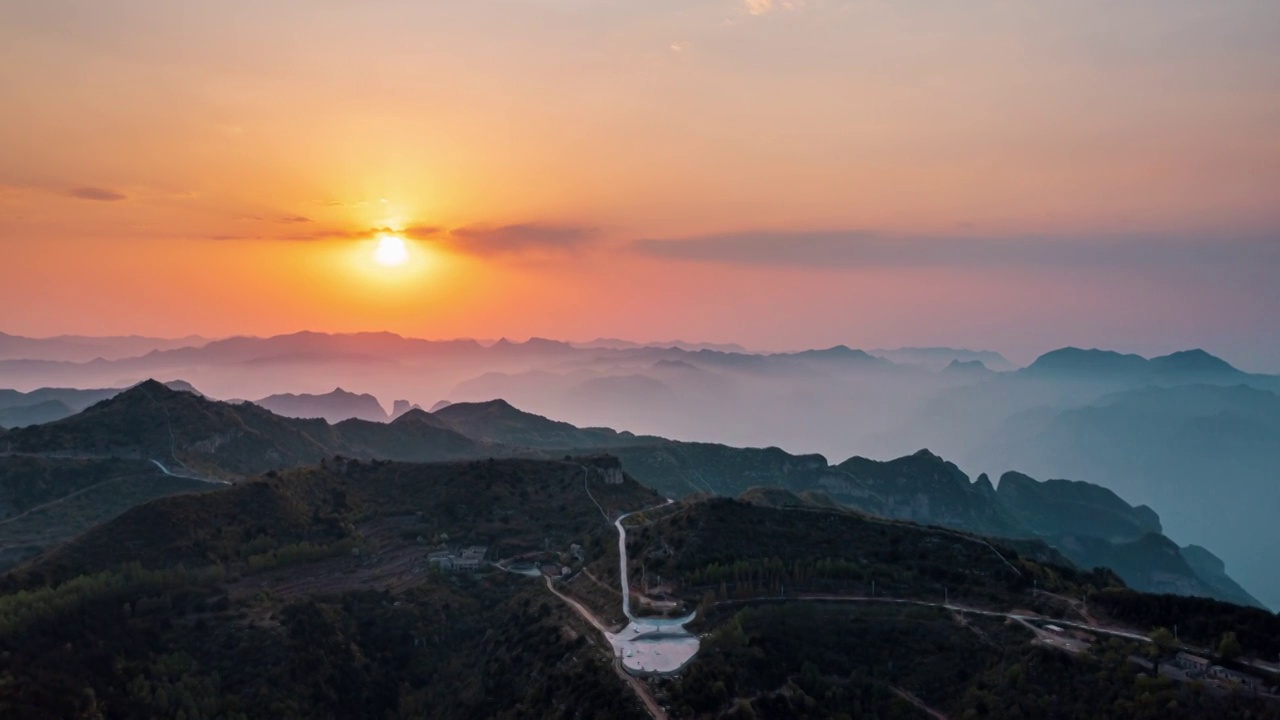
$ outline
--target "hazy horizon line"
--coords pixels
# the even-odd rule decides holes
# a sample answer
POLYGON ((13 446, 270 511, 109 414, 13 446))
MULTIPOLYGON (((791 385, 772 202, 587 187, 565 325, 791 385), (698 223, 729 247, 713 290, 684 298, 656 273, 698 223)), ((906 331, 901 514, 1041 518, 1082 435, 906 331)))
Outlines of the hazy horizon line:
MULTIPOLYGON (((872 343, 860 344, 849 341, 768 347, 731 340, 690 340, 679 338, 664 340, 639 340, 613 335, 580 340, 536 335, 506 335, 495 338, 467 336, 443 337, 427 337, 386 330, 327 331, 308 329, 266 334, 205 335, 197 332, 176 336, 133 333, 125 335, 95 335, 72 333, 38 336, 0 331, 0 336, 43 342, 84 340, 91 341, 132 340, 171 342, 193 342, 181 347, 203 347, 212 343, 238 339, 265 340, 305 335, 316 335, 332 337, 386 335, 406 340, 442 343, 451 342, 472 342, 487 348, 504 341, 520 346, 537 340, 562 343, 581 349, 593 343, 614 342, 643 347, 670 348, 682 345, 715 347, 718 352, 753 355, 786 354, 843 347, 871 354, 910 351, 946 350, 973 353, 994 353, 1016 368, 1026 367, 1043 355, 1065 349, 1095 350, 1136 355, 1148 359, 1183 351, 1202 350, 1241 369, 1239 364, 1200 344, 1195 343, 1170 350, 1149 350, 1081 343, 1052 344, 1032 355, 1025 356, 992 346, 967 345, 961 346, 942 343, 916 342, 899 345, 891 343, 872 343)), ((8 358, 35 360, 43 358, 8 358)), ((1267 372, 1255 370, 1245 370, 1249 372, 1267 372)))

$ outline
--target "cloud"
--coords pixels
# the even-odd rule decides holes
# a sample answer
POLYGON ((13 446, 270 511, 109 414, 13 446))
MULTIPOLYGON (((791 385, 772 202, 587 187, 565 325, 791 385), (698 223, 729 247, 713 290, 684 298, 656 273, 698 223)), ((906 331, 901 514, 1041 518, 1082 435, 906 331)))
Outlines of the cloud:
MULTIPOLYGON (((420 240, 426 240, 437 239, 446 232, 446 229, 438 226, 412 226, 399 231, 397 233, 413 239, 420 240)), ((387 232, 397 232, 395 231, 387 230, 387 232)))
POLYGON ((452 230, 448 237, 449 244, 459 251, 482 255, 497 254, 511 254, 552 251, 574 251, 597 240, 599 233, 597 228, 567 225, 551 225, 535 223, 526 223, 493 227, 485 226, 469 226, 452 230))
POLYGON ((519 255, 575 251, 596 241, 599 235, 597 228, 569 225, 553 225, 537 223, 523 223, 500 226, 474 225, 451 229, 440 226, 418 225, 401 228, 380 226, 351 230, 329 230, 317 229, 304 232, 277 232, 221 234, 204 236, 205 240, 226 241, 259 240, 264 241, 300 242, 344 240, 368 240, 384 234, 394 234, 414 240, 434 243, 456 252, 482 256, 519 255))
POLYGON ((304 242, 350 239, 368 239, 385 232, 395 232, 388 228, 374 228, 366 230, 353 231, 347 230, 318 230, 307 232, 283 233, 257 232, 249 232, 229 234, 219 234, 200 236, 198 239, 218 241, 243 241, 248 240, 259 241, 304 242))
POLYGON ((119 192, 109 189, 90 186, 85 186, 67 190, 66 195, 79 199, 94 201, 109 202, 121 201, 127 199, 127 196, 119 192))
POLYGON ((667 239, 638 239, 629 244, 632 251, 648 256, 675 260, 763 266, 828 268, 968 266, 973 267, 1064 267, 1241 266, 1261 263, 1280 264, 1280 234, 1212 240, 1194 236, 1122 236, 1082 237, 1052 236, 1000 237, 947 236, 935 237, 894 237, 863 230, 837 230, 812 232, 752 231, 667 239))
POLYGON ((802 8, 805 4, 804 0, 744 0, 745 8, 749 14, 757 16, 764 15, 778 9, 790 11, 802 8))
POLYGON ((313 222, 310 218, 298 215, 292 215, 288 216, 284 216, 276 219, 275 222, 282 224, 294 224, 309 223, 313 222))

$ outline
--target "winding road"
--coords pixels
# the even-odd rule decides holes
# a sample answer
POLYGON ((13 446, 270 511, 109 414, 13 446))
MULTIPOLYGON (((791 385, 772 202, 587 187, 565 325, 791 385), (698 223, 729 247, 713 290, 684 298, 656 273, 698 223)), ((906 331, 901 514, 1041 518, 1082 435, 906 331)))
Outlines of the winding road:
POLYGON ((161 462, 155 459, 150 459, 150 462, 154 464, 161 472, 167 476, 191 480, 219 485, 232 485, 229 481, 220 480, 203 477, 191 473, 183 474, 175 473, 171 471, 161 462))
POLYGON ((951 610, 956 612, 993 617, 1001 617, 1022 622, 1037 621, 1047 621, 1060 626, 1069 626, 1090 632, 1109 635, 1142 642, 1152 642, 1148 636, 1132 631, 1023 614, 985 610, 949 603, 939 603, 910 599, 858 596, 824 595, 798 595, 786 597, 763 597, 725 600, 715 603, 716 606, 779 602, 837 602, 844 603, 857 602, 902 604, 951 610))
MULTIPOLYGON (((552 577, 546 577, 547 588, 568 605, 606 638, 614 649, 614 669, 630 686, 655 720, 667 720, 666 713, 653 697, 645 683, 638 678, 639 674, 669 675, 678 672, 694 659, 700 647, 698 639, 683 627, 695 618, 696 612, 680 618, 638 618, 632 613, 629 582, 626 528, 623 523, 628 517, 670 505, 674 500, 663 504, 623 514, 612 522, 618 534, 619 571, 623 612, 629 621, 620 633, 612 633, 586 606, 556 589, 552 577), (667 649, 668 655, 662 656, 661 649, 667 649)), ((1016 613, 985 610, 944 602, 876 597, 828 595, 798 595, 778 598, 763 597, 720 601, 716 605, 725 605, 776 602, 859 602, 892 603, 944 609, 959 613, 1011 619, 1034 629, 1031 621, 1044 621, 1041 617, 1016 613)), ((1055 624, 1143 642, 1152 642, 1146 635, 1126 630, 1052 619, 1055 624)), ((955 533, 954 537, 986 545, 1015 572, 1022 574, 991 545, 982 539, 955 533)), ((609 516, 590 491, 588 470, 584 466, 584 489, 607 522, 609 516)), ((944 717, 904 691, 899 691, 908 701, 912 701, 935 718, 944 717)))

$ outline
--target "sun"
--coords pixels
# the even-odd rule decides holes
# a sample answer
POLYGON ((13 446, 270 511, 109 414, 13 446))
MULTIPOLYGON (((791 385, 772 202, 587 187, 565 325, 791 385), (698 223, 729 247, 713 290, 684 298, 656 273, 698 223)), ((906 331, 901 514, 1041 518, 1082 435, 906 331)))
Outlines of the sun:
POLYGON ((409 259, 409 251, 404 240, 398 236, 387 234, 378 236, 378 242, 373 257, 378 264, 388 267, 395 267, 405 264, 409 259))

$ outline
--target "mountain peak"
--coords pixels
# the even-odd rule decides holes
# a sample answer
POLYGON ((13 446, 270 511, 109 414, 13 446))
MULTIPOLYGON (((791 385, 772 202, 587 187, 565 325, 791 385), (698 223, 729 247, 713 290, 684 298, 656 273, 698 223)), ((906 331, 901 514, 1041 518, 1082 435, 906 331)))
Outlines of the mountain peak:
POLYGON ((1202 373, 1206 372, 1239 373, 1237 369, 1225 361, 1199 348, 1195 348, 1153 358, 1149 362, 1160 370, 1171 372, 1183 372, 1202 373))
POLYGON ((332 423, 351 418, 355 418, 379 422, 385 422, 388 418, 385 410, 375 396, 368 394, 357 394, 338 387, 331 392, 319 395, 284 393, 270 396, 254 401, 255 404, 282 416, 298 418, 323 418, 332 423))
POLYGON ((440 409, 442 410, 452 407, 459 412, 462 408, 467 407, 477 410, 496 411, 500 411, 504 412, 509 411, 521 412, 507 401, 501 398, 497 398, 486 401, 452 403, 440 409))
POLYGON ((1038 358, 1025 370, 1031 373, 1054 374, 1132 375, 1148 373, 1195 374, 1241 374, 1239 370, 1217 357, 1199 348, 1181 351, 1150 359, 1134 354, 1125 354, 1107 350, 1066 347, 1046 353, 1038 358))
POLYGON ((993 372, 980 360, 967 360, 953 359, 950 363, 943 368, 942 372, 949 374, 963 374, 967 375, 982 374, 989 374, 993 372))
POLYGON ((1148 360, 1136 354, 1123 354, 1115 351, 1096 349, 1083 349, 1075 347, 1066 347, 1043 354, 1037 358, 1025 371, 1032 372, 1072 374, 1079 373, 1105 373, 1110 374, 1138 372, 1146 368, 1148 360))
POLYGON ((911 457, 924 459, 937 460, 943 459, 926 448, 922 448, 911 455, 911 457))
POLYGON ((176 392, 163 383, 152 378, 149 378, 130 387, 125 393, 133 392, 142 393, 169 393, 176 392))

